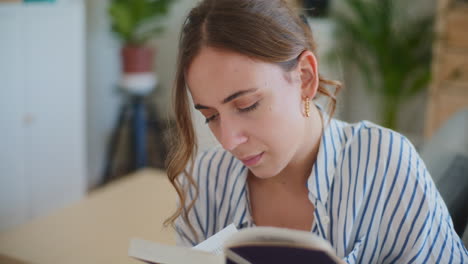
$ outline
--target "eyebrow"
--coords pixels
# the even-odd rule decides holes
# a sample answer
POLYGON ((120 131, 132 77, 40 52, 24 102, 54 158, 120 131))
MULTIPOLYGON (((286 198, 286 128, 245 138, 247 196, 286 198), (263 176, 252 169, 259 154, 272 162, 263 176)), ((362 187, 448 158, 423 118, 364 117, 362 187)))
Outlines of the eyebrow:
MULTIPOLYGON (((225 104, 243 95, 250 93, 256 92, 259 89, 257 88, 250 88, 252 89, 243 90, 236 92, 229 96, 225 98, 222 102, 222 104, 225 104)), ((210 109, 210 107, 199 104, 196 104, 194 108, 198 110, 203 109, 210 109)))

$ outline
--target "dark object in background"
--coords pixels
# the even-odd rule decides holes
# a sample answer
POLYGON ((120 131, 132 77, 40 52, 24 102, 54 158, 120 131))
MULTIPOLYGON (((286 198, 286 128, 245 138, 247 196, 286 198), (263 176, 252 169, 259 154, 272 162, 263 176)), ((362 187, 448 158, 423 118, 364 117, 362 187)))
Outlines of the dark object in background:
POLYGON ((108 147, 104 174, 100 185, 103 185, 143 168, 148 167, 165 169, 165 160, 168 150, 166 136, 166 131, 170 130, 170 125, 166 122, 164 122, 158 117, 153 97, 149 95, 145 96, 129 94, 126 94, 125 101, 121 107, 116 126, 113 131, 108 147))
POLYGON ((465 132, 468 131, 468 108, 464 108, 454 114, 439 127, 428 141, 425 142, 420 151, 420 155, 426 165, 427 169, 447 207, 452 219, 455 230, 460 237, 467 233, 468 227, 468 134, 465 132))
POLYGON ((453 221, 455 231, 461 238, 463 235, 466 230, 468 222, 468 169, 468 156, 461 154, 456 154, 451 159, 450 164, 446 170, 443 177, 436 182, 436 185, 443 199, 446 204, 453 221))
POLYGON ((303 0, 303 6, 306 12, 306 14, 312 17, 324 17, 328 15, 329 5, 330 1, 328 0, 303 0))

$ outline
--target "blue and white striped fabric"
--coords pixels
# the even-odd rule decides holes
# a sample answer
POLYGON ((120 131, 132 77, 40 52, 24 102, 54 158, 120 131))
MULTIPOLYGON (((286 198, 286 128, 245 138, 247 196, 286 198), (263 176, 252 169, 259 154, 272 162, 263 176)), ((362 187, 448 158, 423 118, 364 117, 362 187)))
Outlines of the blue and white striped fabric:
MULTIPOLYGON (((311 232, 329 241, 339 257, 350 263, 468 263, 468 252, 460 238, 456 234, 446 206, 439 194, 423 162, 410 142, 400 134, 365 121, 355 124, 349 124, 331 118, 329 125, 325 127, 318 155, 307 183, 310 201, 315 205, 315 219, 311 232)), ((249 206, 248 189, 246 182, 248 169, 228 152, 220 148, 215 148, 199 155, 194 166, 194 177, 199 185, 199 197, 190 213, 189 218, 198 235, 198 241, 181 218, 176 219, 177 245, 192 246, 204 240, 233 222, 240 228, 254 226, 249 206)), ((190 199, 194 193, 191 189, 188 195, 190 199)))

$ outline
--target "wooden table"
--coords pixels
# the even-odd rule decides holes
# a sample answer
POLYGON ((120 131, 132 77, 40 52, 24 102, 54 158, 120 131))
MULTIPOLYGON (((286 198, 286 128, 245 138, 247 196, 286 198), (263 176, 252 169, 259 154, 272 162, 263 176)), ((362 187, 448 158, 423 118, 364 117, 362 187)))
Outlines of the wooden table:
POLYGON ((171 228, 163 229, 162 223, 175 209, 176 194, 163 171, 146 169, 124 178, 95 191, 78 203, 40 219, 34 220, 26 224, 0 234, 0 263, 113 263, 142 263, 128 257, 127 252, 130 238, 135 237, 168 244, 175 244, 174 234, 171 228))

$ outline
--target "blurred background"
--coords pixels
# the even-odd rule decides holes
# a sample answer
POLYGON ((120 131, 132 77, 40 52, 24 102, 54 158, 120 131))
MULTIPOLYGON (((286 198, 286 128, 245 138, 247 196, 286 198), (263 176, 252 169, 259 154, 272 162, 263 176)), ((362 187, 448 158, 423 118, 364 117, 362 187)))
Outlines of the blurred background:
MULTIPOLYGON (((19 229, 31 222, 78 203, 110 183, 146 168, 155 168, 163 175, 173 117, 170 106, 172 85, 175 69, 179 32, 185 16, 198 1, 186 0, 0 0, 0 233, 19 229)), ((468 100, 468 0, 420 0, 410 1, 372 0, 290 0, 291 4, 306 16, 317 42, 320 73, 329 79, 340 81, 345 85, 338 98, 337 118, 349 122, 369 120, 406 135, 421 153, 436 182, 441 182, 449 177, 459 184, 460 193, 467 193, 468 165, 468 119, 466 109, 468 100)), ((201 151, 216 144, 199 114, 194 113, 201 151)), ((465 228, 468 209, 463 202, 461 221, 465 228)), ((438 186, 454 193, 453 186, 438 186)))

